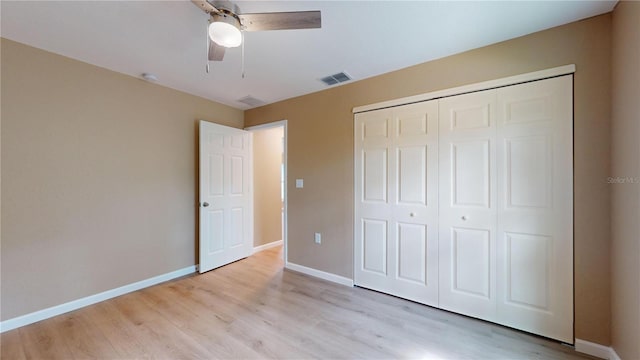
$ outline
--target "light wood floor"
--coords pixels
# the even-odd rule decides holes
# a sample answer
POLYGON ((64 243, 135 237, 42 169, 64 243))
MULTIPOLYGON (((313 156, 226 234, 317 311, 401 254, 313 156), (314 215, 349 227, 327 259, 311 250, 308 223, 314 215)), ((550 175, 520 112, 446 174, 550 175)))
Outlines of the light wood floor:
POLYGON ((407 358, 430 359, 586 359, 570 347, 513 330, 439 310, 368 290, 343 286, 282 269, 281 248, 275 248, 202 275, 193 275, 132 293, 5 333, 1 335, 1 359, 120 359, 143 358, 175 359, 250 358, 332 358, 386 359, 407 358))

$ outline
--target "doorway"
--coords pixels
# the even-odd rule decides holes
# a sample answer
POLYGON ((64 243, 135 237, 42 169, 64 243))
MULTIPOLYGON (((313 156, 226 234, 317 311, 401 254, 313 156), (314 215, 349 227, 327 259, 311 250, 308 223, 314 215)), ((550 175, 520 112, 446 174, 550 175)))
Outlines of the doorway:
POLYGON ((254 212, 254 234, 253 253, 283 245, 283 257, 286 264, 287 256, 287 228, 286 224, 287 212, 287 163, 286 159, 287 139, 287 120, 245 128, 253 134, 253 176, 254 212))

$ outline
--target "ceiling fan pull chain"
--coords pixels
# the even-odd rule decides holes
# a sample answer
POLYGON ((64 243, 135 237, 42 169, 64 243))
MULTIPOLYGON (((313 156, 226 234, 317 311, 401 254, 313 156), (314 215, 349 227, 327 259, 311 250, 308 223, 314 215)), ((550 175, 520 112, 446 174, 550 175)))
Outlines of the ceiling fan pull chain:
POLYGON ((241 32, 242 37, 242 41, 241 46, 242 46, 241 51, 241 61, 242 73, 241 75, 243 80, 245 77, 245 43, 244 32, 241 32))
POLYGON ((209 50, 210 44, 210 40, 208 32, 209 25, 209 21, 207 21, 207 28, 205 32, 206 38, 207 39, 206 44, 206 51, 205 55, 207 60, 206 65, 206 73, 208 74, 210 70, 209 50))

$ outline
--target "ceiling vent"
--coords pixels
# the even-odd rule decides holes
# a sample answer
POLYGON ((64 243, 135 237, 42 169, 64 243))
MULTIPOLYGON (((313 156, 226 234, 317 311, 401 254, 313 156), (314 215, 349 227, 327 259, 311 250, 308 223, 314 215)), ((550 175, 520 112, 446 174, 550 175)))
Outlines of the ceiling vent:
POLYGON ((346 72, 342 72, 335 74, 322 78, 321 81, 325 83, 325 84, 329 86, 348 81, 352 79, 346 72))
POLYGON ((263 105, 265 105, 265 102, 261 100, 248 95, 236 101, 243 103, 251 107, 257 107, 263 105))

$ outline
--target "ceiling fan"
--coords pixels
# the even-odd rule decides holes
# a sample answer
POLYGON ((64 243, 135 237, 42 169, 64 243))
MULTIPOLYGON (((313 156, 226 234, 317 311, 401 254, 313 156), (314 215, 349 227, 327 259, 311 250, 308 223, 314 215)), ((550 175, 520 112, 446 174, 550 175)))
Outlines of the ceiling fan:
POLYGON ((309 29, 321 27, 321 11, 254 13, 242 14, 237 6, 229 1, 209 0, 190 0, 209 15, 208 33, 207 40, 209 61, 222 61, 226 49, 240 46, 243 42, 243 31, 287 30, 292 29, 309 29))

